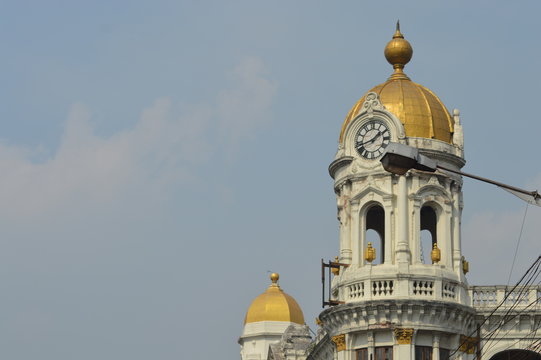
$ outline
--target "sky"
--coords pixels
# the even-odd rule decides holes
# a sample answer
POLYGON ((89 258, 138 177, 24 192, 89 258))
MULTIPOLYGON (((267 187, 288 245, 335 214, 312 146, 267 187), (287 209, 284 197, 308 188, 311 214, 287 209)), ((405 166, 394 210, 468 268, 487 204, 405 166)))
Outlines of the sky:
MULTIPOLYGON (((335 156, 341 123, 352 105, 370 88, 385 81, 392 71, 383 56, 383 48, 392 35, 397 18, 415 53, 404 71, 415 81, 433 90, 449 109, 460 109, 465 136, 466 166, 462 170, 532 190, 541 188, 539 95, 541 90, 539 19, 541 4, 536 1, 509 2, 499 1, 253 1, 48 1, 0 1, 0 79, 0 348, 1 357, 14 360, 159 359, 239 359, 238 339, 249 303, 269 285, 269 271, 279 272, 281 287, 297 299, 311 328, 321 308, 320 259, 333 259, 339 249, 335 194, 327 168, 335 156)), ((470 262, 469 284, 507 284, 523 220, 524 224, 511 281, 516 281, 540 253, 541 211, 495 187, 464 179, 463 253, 470 262)))

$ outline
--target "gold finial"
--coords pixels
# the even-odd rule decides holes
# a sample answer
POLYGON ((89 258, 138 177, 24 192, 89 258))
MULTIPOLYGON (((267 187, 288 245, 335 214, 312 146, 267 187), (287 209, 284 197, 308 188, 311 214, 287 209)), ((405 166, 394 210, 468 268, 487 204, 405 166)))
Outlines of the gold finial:
POLYGON ((432 263, 435 264, 435 263, 437 264, 441 259, 441 250, 437 247, 437 243, 434 243, 433 246, 433 250, 431 251, 431 255, 432 263))
MULTIPOLYGON (((331 273, 332 271, 333 275, 338 276, 340 274, 340 270, 339 266, 338 268, 333 267, 332 269, 331 267, 331 273)), ((339 262, 339 258, 340 257, 336 256, 334 262, 337 263, 339 262)))
POLYGON ((405 40, 403 35, 400 30, 400 26, 399 21, 397 21, 396 30, 391 41, 388 42, 384 50, 384 54, 388 62, 394 67, 394 72, 389 79, 409 79, 403 71, 404 66, 411 60, 413 54, 413 50, 409 42, 405 40))
POLYGON ((279 278, 279 274, 277 273, 271 273, 270 278, 272 282, 271 286, 278 286, 277 281, 278 283, 279 278))
POLYGON ((462 265, 463 273, 466 274, 469 272, 469 262, 465 260, 465 258, 466 257, 462 256, 462 265))
POLYGON ((372 243, 370 242, 368 242, 367 247, 365 251, 365 260, 370 263, 372 263, 376 258, 376 249, 372 247, 372 243))

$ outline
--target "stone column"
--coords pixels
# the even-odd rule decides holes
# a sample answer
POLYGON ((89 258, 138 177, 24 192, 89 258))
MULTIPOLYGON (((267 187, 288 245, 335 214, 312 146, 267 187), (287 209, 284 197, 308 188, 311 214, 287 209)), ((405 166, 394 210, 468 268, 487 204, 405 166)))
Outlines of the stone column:
POLYGON ((452 240, 453 236, 452 231, 452 221, 453 211, 452 204, 446 202, 443 204, 442 214, 440 215, 444 218, 438 220, 443 222, 441 228, 442 232, 438 231, 438 243, 441 237, 443 241, 440 248, 441 252, 441 262, 446 268, 451 269, 453 268, 453 258, 452 247, 453 249, 452 240))
POLYGON ((396 343, 394 349, 393 360, 414 360, 414 352, 412 343, 414 332, 414 328, 395 328, 394 332, 396 343))
POLYGON ((374 335, 372 331, 368 331, 370 332, 367 332, 367 356, 369 360, 371 359, 375 360, 375 348, 374 335))
POLYGON ((385 215, 384 216, 385 219, 384 224, 385 234, 385 238, 383 239, 385 252, 384 256, 383 263, 388 265, 392 264, 393 253, 392 238, 393 231, 392 226, 392 222, 391 220, 394 215, 392 196, 385 196, 383 199, 384 211, 385 215))
POLYGON ((440 360, 440 354, 439 350, 440 346, 440 334, 435 332, 433 334, 433 343, 432 360, 440 360))
POLYGON ((398 177, 397 202, 397 209, 395 215, 397 219, 396 234, 397 243, 396 254, 397 263, 399 267, 399 271, 404 272, 408 270, 410 261, 410 251, 408 243, 408 204, 407 181, 406 175, 402 175, 398 177))
POLYGON ((338 216, 340 223, 340 262, 344 263, 351 264, 352 260, 352 239, 351 235, 352 221, 352 216, 350 199, 351 185, 347 182, 341 186, 340 195, 337 200, 338 212, 338 216))
POLYGON ((455 272, 460 276, 462 272, 461 249, 461 232, 460 234, 461 221, 460 186, 454 182, 451 187, 453 194, 452 214, 453 222, 453 264, 455 272))
POLYGON ((359 213, 359 200, 350 201, 351 211, 350 231, 349 233, 351 245, 352 255, 352 264, 357 264, 360 266, 364 265, 363 254, 364 250, 362 246, 360 232, 361 221, 359 213))
POLYGON ((335 353, 336 355, 335 359, 338 360, 350 360, 346 358, 348 352, 346 348, 346 334, 341 334, 331 337, 332 341, 335 345, 336 350, 335 353))

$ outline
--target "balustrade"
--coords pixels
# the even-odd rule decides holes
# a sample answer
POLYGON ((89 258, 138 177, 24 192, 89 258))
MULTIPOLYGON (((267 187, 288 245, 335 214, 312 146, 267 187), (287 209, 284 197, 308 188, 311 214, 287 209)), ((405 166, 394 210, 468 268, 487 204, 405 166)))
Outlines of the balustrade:
POLYGON ((541 286, 534 286, 518 287, 512 291, 513 287, 501 286, 474 286, 469 288, 469 292, 473 307, 480 308, 487 308, 499 306, 500 304, 503 309, 513 306, 521 308, 526 307, 533 309, 541 309, 541 286))

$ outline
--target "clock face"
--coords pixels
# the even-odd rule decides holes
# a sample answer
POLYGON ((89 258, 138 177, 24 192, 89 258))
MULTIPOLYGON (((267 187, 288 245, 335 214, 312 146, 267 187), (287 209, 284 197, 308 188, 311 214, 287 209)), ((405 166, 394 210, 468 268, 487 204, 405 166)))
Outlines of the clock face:
POLYGON ((381 121, 375 119, 364 124, 358 131, 355 138, 355 148, 360 155, 367 159, 375 159, 380 157, 389 143, 391 138, 389 128, 381 121))

